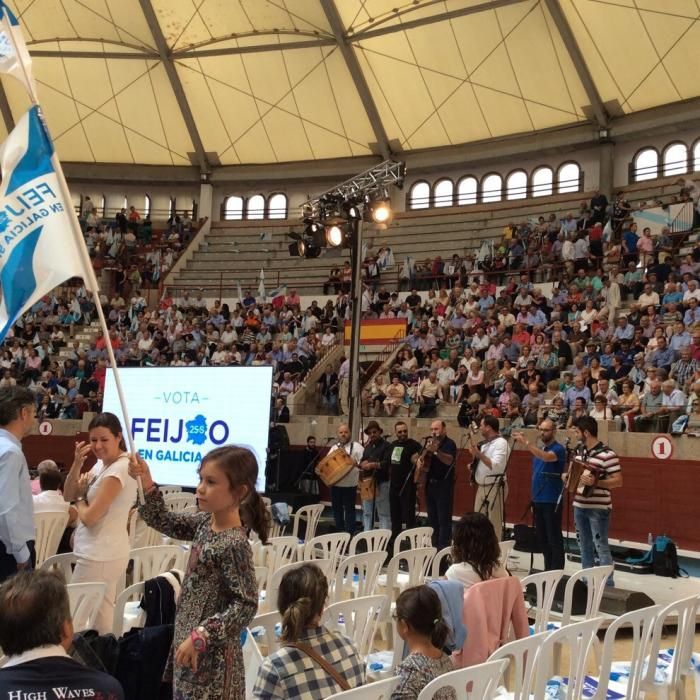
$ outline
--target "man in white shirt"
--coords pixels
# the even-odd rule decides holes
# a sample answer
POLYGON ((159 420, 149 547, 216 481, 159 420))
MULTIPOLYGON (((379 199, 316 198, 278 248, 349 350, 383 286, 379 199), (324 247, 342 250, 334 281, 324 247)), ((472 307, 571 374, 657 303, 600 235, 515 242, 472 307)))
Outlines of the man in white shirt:
POLYGON ((638 302, 643 309, 649 306, 658 306, 660 302, 658 292, 653 291, 651 284, 646 283, 643 291, 638 298, 638 302))
POLYGON ((505 474, 509 451, 508 442, 500 436, 498 419, 493 416, 487 415, 482 418, 480 432, 484 440, 480 448, 471 442, 468 447, 473 457, 477 462, 474 477, 477 489, 474 507, 474 511, 486 514, 493 525, 498 538, 502 539, 506 497, 508 489, 505 474))
POLYGON ((53 512, 62 512, 68 514, 67 526, 71 526, 75 521, 77 517, 77 510, 65 500, 60 490, 63 483, 63 478, 58 468, 41 471, 39 478, 41 492, 33 497, 34 513, 53 512))
POLYGON ((364 448, 360 443, 352 440, 349 426, 343 423, 338 426, 337 433, 338 440, 329 450, 329 455, 338 450, 342 450, 353 460, 353 465, 349 472, 330 487, 332 507, 335 521, 336 532, 347 532, 352 538, 356 530, 356 497, 359 473, 358 466, 362 460, 364 448))
POLYGON ((440 386, 440 392, 444 401, 448 401, 450 397, 450 386, 455 378, 455 371, 450 365, 448 358, 441 361, 441 365, 437 372, 437 379, 440 386))
POLYGON ((700 302, 700 289, 696 280, 692 279, 688 281, 687 286, 688 287, 683 296, 683 303, 687 305, 692 297, 700 302))

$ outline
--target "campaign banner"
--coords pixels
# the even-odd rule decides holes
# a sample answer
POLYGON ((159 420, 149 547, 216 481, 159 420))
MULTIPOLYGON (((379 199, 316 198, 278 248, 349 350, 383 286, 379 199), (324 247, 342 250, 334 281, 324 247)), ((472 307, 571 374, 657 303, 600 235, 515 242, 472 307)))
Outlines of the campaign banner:
MULTIPOLYGON (((131 429, 138 452, 149 465, 154 480, 159 484, 194 486, 198 483, 197 470, 203 457, 213 449, 226 445, 247 446, 255 454, 259 468, 257 490, 262 492, 265 488, 265 470, 270 414, 272 366, 250 367, 204 367, 118 368, 131 423, 131 429)), ((113 373, 109 368, 106 378, 103 410, 115 413, 125 427, 113 373)))

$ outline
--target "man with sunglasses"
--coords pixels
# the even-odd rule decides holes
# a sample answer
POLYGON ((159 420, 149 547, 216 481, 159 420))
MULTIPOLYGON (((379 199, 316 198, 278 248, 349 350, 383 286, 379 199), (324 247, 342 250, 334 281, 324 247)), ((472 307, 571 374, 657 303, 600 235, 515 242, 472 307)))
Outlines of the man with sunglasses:
POLYGON ((422 448, 416 440, 409 438, 408 424, 399 420, 395 425, 396 440, 390 444, 391 451, 390 492, 389 491, 392 534, 388 551, 392 551, 394 539, 401 533, 404 522, 407 530, 416 527, 416 485, 414 479, 414 467, 422 448))
POLYGON ((532 504, 536 535, 544 556, 544 570, 563 569, 565 564, 564 546, 561 526, 562 514, 558 504, 563 485, 561 477, 566 465, 566 448, 555 440, 555 426, 551 420, 543 419, 538 426, 541 447, 531 443, 523 433, 515 432, 511 435, 515 442, 519 442, 533 455, 531 488, 532 492, 532 504))

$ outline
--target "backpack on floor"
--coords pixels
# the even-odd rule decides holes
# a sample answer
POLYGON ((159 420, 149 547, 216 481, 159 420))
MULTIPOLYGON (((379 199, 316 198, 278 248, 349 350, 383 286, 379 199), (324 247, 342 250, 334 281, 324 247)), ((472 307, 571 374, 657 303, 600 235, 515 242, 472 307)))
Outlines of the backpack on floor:
POLYGON ((658 536, 655 540, 652 549, 652 570, 655 575, 675 578, 681 575, 682 571, 679 566, 678 561, 677 549, 675 543, 669 538, 665 536, 658 536))

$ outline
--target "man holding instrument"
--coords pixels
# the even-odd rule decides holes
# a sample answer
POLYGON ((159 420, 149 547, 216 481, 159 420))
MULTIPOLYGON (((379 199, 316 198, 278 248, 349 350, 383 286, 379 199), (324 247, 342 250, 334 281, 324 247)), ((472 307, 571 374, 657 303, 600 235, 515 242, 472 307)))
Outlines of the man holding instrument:
POLYGON ((374 527, 374 513, 378 516, 380 528, 391 530, 389 495, 389 481, 391 450, 390 444, 382 435, 382 429, 377 421, 371 420, 367 425, 364 431, 370 440, 365 447, 359 467, 361 471, 360 478, 365 481, 370 480, 374 483, 373 498, 362 498, 363 523, 364 531, 371 531, 374 527))
MULTIPOLYGON (((596 420, 589 416, 583 416, 576 421, 575 426, 582 448, 581 458, 592 468, 584 470, 579 479, 579 486, 574 497, 574 516, 581 557, 582 568, 589 568, 595 565, 596 554, 599 565, 614 564, 608 540, 610 513, 612 506, 610 489, 622 487, 623 482, 621 469, 618 457, 613 450, 598 440, 598 426, 596 420), (593 487, 586 495, 582 495, 583 487, 593 487)), ((612 574, 608 579, 607 585, 614 586, 612 574)), ((567 473, 562 476, 566 479, 567 473)))
POLYGON ((481 419, 480 432, 484 440, 476 446, 470 440, 468 448, 473 458, 478 459, 475 475, 475 479, 477 488, 474 507, 474 511, 484 513, 490 520, 498 537, 502 536, 507 488, 505 476, 509 450, 507 440, 500 436, 498 419, 490 415, 486 415, 481 419))
POLYGON ((426 500, 429 525, 433 528, 432 545, 440 550, 450 545, 452 538, 452 518, 457 448, 455 442, 447 436, 445 421, 436 420, 431 423, 431 435, 416 464, 416 469, 426 473, 426 500))
POLYGON ((352 538, 356 528, 356 517, 355 508, 358 480, 359 475, 357 466, 363 457, 363 448, 361 444, 352 440, 349 426, 342 422, 337 429, 337 442, 329 449, 329 454, 339 449, 343 449, 355 463, 350 472, 330 487, 332 508, 337 532, 348 532, 352 538))
POLYGON ((398 421, 395 425, 396 440, 391 443, 390 505, 392 533, 388 551, 392 551, 394 539, 401 533, 404 522, 407 530, 416 527, 416 486, 414 478, 414 466, 421 451, 421 445, 415 440, 409 438, 408 425, 403 421, 398 421))
POLYGON ((542 447, 534 445, 521 432, 513 432, 512 436, 515 442, 519 442, 533 455, 532 468, 531 496, 536 536, 543 553, 545 570, 563 569, 565 564, 564 546, 561 526, 562 514, 558 505, 562 487, 561 476, 566 467, 566 448, 555 440, 555 430, 553 422, 545 418, 538 426, 542 447))

